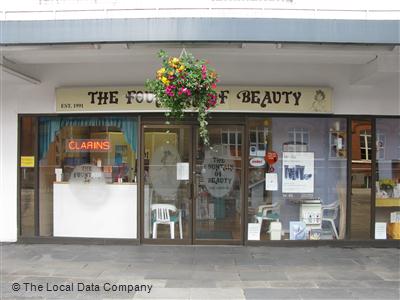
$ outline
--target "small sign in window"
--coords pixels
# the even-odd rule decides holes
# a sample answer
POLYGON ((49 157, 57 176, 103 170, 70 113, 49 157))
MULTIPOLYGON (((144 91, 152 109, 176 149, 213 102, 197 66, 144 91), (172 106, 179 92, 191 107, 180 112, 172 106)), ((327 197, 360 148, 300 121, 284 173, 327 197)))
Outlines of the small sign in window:
POLYGON ((35 157, 33 156, 21 156, 21 162, 20 160, 21 167, 25 167, 32 168, 35 166, 35 157))

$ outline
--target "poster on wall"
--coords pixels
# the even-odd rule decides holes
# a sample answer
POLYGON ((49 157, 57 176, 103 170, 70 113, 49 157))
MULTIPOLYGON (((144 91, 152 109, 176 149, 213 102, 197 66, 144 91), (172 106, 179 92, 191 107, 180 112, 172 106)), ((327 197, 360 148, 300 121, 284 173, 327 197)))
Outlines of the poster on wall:
POLYGON ((282 163, 282 193, 314 193, 314 152, 283 152, 282 163))
POLYGON ((189 180, 189 163, 185 162, 178 162, 176 166, 177 168, 177 180, 189 180))
POLYGON ((261 228, 261 223, 249 223, 248 226, 248 240, 260 240, 261 228))
POLYGON ((278 191, 278 178, 277 173, 265 173, 265 190, 270 191, 278 191))

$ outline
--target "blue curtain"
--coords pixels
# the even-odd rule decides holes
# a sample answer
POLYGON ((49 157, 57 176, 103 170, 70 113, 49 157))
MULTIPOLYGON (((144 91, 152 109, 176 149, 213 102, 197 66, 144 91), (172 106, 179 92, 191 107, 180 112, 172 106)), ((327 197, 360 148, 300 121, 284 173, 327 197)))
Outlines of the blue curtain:
POLYGON ((54 140, 56 135, 59 131, 61 127, 61 119, 58 117, 40 117, 39 120, 39 159, 41 160, 46 154, 48 150, 50 145, 54 140))
POLYGON ((56 135, 64 126, 111 126, 120 128, 126 139, 128 144, 130 145, 133 151, 137 152, 137 122, 136 118, 130 117, 119 117, 114 117, 41 117, 39 120, 40 133, 39 134, 39 148, 40 160, 46 155, 50 144, 54 141, 56 135))

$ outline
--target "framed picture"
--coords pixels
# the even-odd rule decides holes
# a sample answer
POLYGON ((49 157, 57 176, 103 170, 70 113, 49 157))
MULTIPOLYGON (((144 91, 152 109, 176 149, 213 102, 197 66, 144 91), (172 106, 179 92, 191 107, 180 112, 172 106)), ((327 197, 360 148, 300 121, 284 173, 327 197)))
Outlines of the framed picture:
POLYGON ((306 240, 307 238, 307 228, 305 223, 301 221, 291 221, 290 224, 290 240, 306 240))

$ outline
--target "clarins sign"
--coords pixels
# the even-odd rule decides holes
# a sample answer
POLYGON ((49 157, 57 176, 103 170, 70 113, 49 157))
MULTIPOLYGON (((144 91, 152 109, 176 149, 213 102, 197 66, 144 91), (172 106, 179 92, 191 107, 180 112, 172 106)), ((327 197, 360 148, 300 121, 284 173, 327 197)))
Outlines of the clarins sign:
POLYGON ((109 140, 105 139, 67 139, 66 142, 66 151, 69 152, 109 152, 111 148, 111 144, 109 140))
MULTIPOLYGON (((218 99, 219 105, 212 111, 219 112, 276 112, 299 113, 332 113, 332 89, 327 87, 224 87, 218 90, 218 99)), ((164 111, 159 105, 156 98, 142 87, 91 87, 87 88, 60 88, 56 89, 56 112, 110 112, 114 111, 123 112, 139 112, 164 111)))

